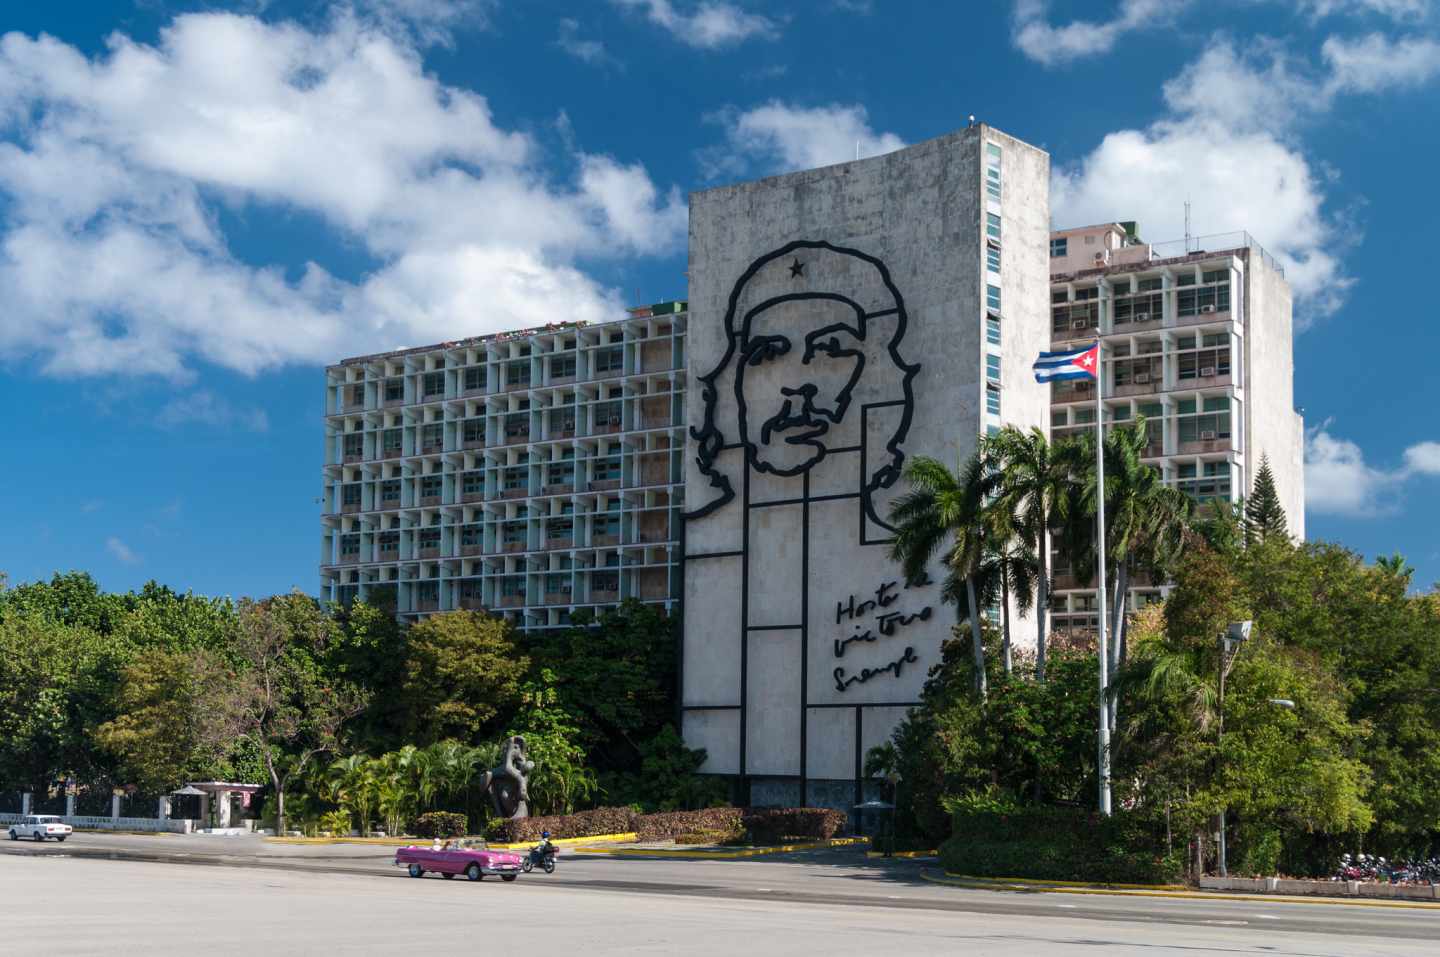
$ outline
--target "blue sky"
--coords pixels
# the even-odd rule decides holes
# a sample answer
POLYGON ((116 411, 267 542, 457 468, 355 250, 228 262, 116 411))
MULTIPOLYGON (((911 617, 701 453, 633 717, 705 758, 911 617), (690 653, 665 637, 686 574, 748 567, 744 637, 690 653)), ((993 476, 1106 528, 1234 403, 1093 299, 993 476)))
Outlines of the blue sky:
POLYGON ((1369 555, 1401 550, 1416 567, 1420 588, 1440 580, 1440 429, 1433 414, 1440 324, 1420 282, 1429 277, 1440 213, 1432 168, 1440 147, 1440 5, 1427 0, 1112 0, 955 4, 885 0, 587 0, 372 0, 356 3, 9 2, 0 20, 0 406, 6 410, 0 566, 14 583, 77 567, 120 590, 154 578, 181 589, 236 595, 316 588, 323 364, 340 357, 566 318, 613 318, 625 304, 684 296, 686 192, 727 181, 892 149, 963 125, 969 113, 1051 151, 1055 226, 1134 218, 1151 241, 1179 238, 1188 195, 1197 234, 1247 229, 1285 262, 1297 295, 1296 402, 1307 418, 1307 520, 1310 537, 1338 540, 1369 555))

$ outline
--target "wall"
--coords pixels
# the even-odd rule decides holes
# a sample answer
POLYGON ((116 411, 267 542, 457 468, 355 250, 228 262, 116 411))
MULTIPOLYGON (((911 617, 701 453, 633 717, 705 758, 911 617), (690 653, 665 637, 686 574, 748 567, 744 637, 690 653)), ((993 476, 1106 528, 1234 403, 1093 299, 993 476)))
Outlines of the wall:
POLYGON ((1303 420, 1293 407, 1294 352, 1291 291, 1283 275, 1252 253, 1245 257, 1247 291, 1245 325, 1246 470, 1244 492, 1248 498, 1263 453, 1268 458, 1293 537, 1304 539, 1304 507, 1303 420))
MULTIPOLYGON (((752 795, 835 803, 834 781, 855 781, 863 751, 885 740, 919 692, 954 621, 954 609, 941 606, 936 582, 907 589, 887 555, 889 506, 906 488, 898 468, 922 453, 953 467, 973 450, 984 419, 984 220, 981 127, 973 127, 884 156, 693 194, 690 215, 690 315, 684 595, 683 722, 687 744, 707 749, 706 771, 760 778, 752 795)), ((1047 313, 1048 157, 999 134, 1005 157, 1007 235, 1006 299, 1005 417, 1040 426, 1049 400, 1029 375, 1028 362, 1047 313)))
MULTIPOLYGON (((76 829, 89 830, 112 830, 149 831, 179 833, 190 833, 195 822, 187 819, 171 819, 95 816, 62 816, 60 820, 76 829)), ((24 815, 9 813, 0 813, 0 825, 8 826, 23 821, 24 815)))

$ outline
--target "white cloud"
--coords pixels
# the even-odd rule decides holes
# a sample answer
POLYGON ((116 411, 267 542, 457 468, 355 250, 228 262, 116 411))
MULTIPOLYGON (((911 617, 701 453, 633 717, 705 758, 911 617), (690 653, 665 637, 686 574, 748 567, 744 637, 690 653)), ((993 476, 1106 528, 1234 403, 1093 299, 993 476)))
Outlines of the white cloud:
POLYGON ((1329 431, 1331 419, 1307 430, 1305 440, 1306 511, 1354 517, 1361 517, 1392 513, 1398 509, 1399 497, 1406 483, 1414 478, 1440 476, 1440 442, 1423 441, 1409 447, 1403 454, 1403 464, 1393 469, 1378 468, 1367 464, 1361 448, 1352 441, 1332 435, 1329 431))
POLYGON ((267 413, 259 408, 239 409, 225 399, 207 390, 197 390, 169 400, 155 415, 154 422, 163 428, 172 428, 191 423, 195 423, 222 428, 236 428, 258 432, 268 431, 269 425, 267 413))
POLYGON ((497 127, 485 97, 426 75, 416 49, 357 17, 342 14, 315 30, 229 14, 177 17, 152 47, 116 34, 94 59, 53 38, 7 34, 0 41, 0 295, 6 302, 6 321, 0 324, 0 356, 34 355, 50 373, 160 374, 183 380, 195 358, 249 373, 290 362, 310 362, 534 324, 540 294, 549 314, 594 321, 620 315, 621 297, 574 267, 574 260, 678 250, 684 235, 684 197, 655 187, 642 167, 572 151, 559 157, 576 171, 567 182, 529 136, 497 127), (216 211, 221 205, 244 214, 299 211, 321 218, 338 242, 359 244, 379 265, 357 281, 343 281, 312 262, 288 277, 280 266, 257 267, 233 257, 216 211))
POLYGON ((777 23, 765 16, 748 12, 734 4, 720 0, 703 0, 693 5, 693 12, 683 14, 671 0, 612 0, 619 7, 642 12, 651 23, 662 28, 687 45, 701 49, 714 49, 737 44, 752 38, 774 40, 779 34, 777 23))
POLYGON ((357 0, 356 8, 384 29, 398 36, 412 36, 420 43, 450 45, 454 31, 461 28, 482 29, 489 25, 489 18, 498 0, 357 0))
POLYGON ((1299 5, 1302 10, 1317 18, 1338 14, 1378 14, 1398 21, 1422 19, 1430 9, 1430 0, 1301 0, 1299 5))
POLYGON ((1013 42, 1027 57, 1048 66, 1061 65, 1081 58, 1108 53, 1126 32, 1168 24, 1191 0, 1120 0, 1112 18, 1100 21, 1073 21, 1062 26, 1051 25, 1046 18, 1048 4, 1043 0, 1016 0, 1013 21, 1013 42))
POLYGON ((116 536, 111 536, 106 539, 105 546, 107 551, 115 558, 125 564, 138 564, 141 560, 140 556, 116 536))
POLYGON ((709 150, 702 158, 712 175, 723 172, 737 173, 756 163, 771 172, 813 168, 854 160, 857 146, 861 157, 875 156, 902 148, 906 143, 894 133, 874 131, 870 125, 864 106, 835 104, 812 108, 796 107, 776 100, 744 112, 730 110, 713 115, 710 119, 725 125, 727 142, 726 148, 709 150))
POLYGON ((1440 43, 1427 38, 1413 37, 1392 40, 1377 33, 1350 40, 1337 37, 1329 37, 1323 45, 1321 53, 1331 72, 1326 93, 1352 92, 1378 92, 1386 89, 1418 86, 1440 75, 1440 43))
POLYGON ((1301 326, 1338 308, 1353 280, 1345 276, 1339 256, 1353 238, 1324 207, 1328 171, 1315 169, 1288 137, 1287 118, 1304 109, 1316 87, 1273 49, 1250 57, 1241 56, 1228 41, 1219 40, 1163 88, 1169 113, 1146 128, 1111 132, 1081 161, 1054 169, 1052 185, 1052 215, 1058 227, 1135 218, 1146 237, 1160 242, 1184 235, 1184 200, 1192 203, 1192 233, 1199 236, 1246 230, 1282 262, 1297 299, 1297 320, 1301 326))
POLYGON ((619 61, 609 54, 601 41, 582 37, 580 23, 572 18, 562 18, 559 22, 559 33, 555 44, 566 53, 586 63, 594 65, 611 65, 620 66, 619 61))

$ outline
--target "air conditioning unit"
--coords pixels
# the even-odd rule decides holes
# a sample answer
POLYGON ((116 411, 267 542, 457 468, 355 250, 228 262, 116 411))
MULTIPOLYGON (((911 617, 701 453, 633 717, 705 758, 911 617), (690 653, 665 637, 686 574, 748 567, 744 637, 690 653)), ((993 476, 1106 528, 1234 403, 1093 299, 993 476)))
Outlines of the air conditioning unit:
POLYGON ((1090 324, 1088 320, 1081 319, 1081 320, 1072 320, 1072 329, 1086 329, 1090 324))
POLYGON ((1133 321, 1140 322, 1148 321, 1151 315, 1147 312, 1140 312, 1133 315, 1133 321))
POLYGON ((1203 377, 1208 377, 1213 376, 1217 373, 1215 367, 1202 367, 1199 374, 1203 377))
POLYGON ((1217 437, 1216 431, 1201 431, 1200 435, 1201 441, 1214 441, 1217 437))
POLYGON ((1134 376, 1134 382, 1137 384, 1149 384, 1151 377, 1149 373, 1136 373, 1134 376))
POLYGON ((1212 304, 1208 304, 1200 306, 1200 312, 1207 314, 1215 312, 1215 306, 1212 304))

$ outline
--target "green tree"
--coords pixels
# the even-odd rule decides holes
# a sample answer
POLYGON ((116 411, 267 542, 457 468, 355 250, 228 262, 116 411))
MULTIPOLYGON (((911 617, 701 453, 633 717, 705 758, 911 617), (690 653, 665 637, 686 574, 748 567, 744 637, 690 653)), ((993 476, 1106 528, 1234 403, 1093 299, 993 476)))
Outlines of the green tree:
POLYGON ((534 629, 520 639, 521 647, 535 665, 553 667, 561 707, 576 719, 582 742, 598 771, 633 771, 638 767, 644 745, 675 719, 677 621, 659 609, 630 598, 616 609, 597 616, 578 611, 571 629, 534 629))
POLYGON ((1000 537, 992 534, 996 513, 989 510, 992 497, 999 488, 999 477, 981 447, 954 473, 936 459, 917 456, 906 466, 904 474, 911 488, 896 500, 889 513, 890 524, 896 529, 889 555, 901 564, 906 581, 921 581, 932 558, 943 550, 946 576, 942 584, 942 601, 956 605, 960 622, 969 619, 976 688, 983 700, 987 682, 982 634, 979 581, 987 550, 1000 537))
POLYGON ((573 718, 561 705, 555 673, 543 667, 536 676, 525 682, 520 693, 520 705, 508 736, 524 736, 527 758, 535 763, 535 770, 527 780, 532 814, 569 814, 577 804, 590 798, 597 790, 596 773, 586 764, 586 752, 579 742, 580 730, 573 718))
POLYGON ((1247 544, 1272 538, 1289 539, 1288 526, 1285 512, 1280 502, 1273 475, 1266 456, 1262 454, 1259 468, 1255 477, 1251 494, 1245 504, 1245 536, 1247 544))
POLYGON ((124 668, 115 703, 118 715, 95 728, 95 741, 116 760, 120 779, 149 793, 162 793, 182 783, 185 777, 211 767, 231 744, 224 732, 223 717, 216 706, 225 696, 227 677, 224 667, 205 651, 184 652, 152 648, 142 651, 124 668))
POLYGON ((258 748, 275 794, 277 832, 285 832, 285 791, 292 778, 302 777, 313 760, 338 748, 343 725, 365 706, 365 694, 353 684, 331 678, 318 666, 335 625, 310 598, 297 592, 259 602, 241 601, 235 653, 243 666, 224 708, 230 734, 248 739, 258 748))
POLYGON ((1047 621, 1050 599, 1050 530, 1066 520, 1072 498, 1069 493, 1072 482, 1071 459, 1063 449, 1050 444, 1043 431, 1036 427, 1026 433, 1008 426, 990 440, 1002 477, 999 507, 1012 518, 1013 525, 1026 547, 1036 556, 1035 605, 1037 622, 1036 675, 1039 681, 1045 680, 1047 652, 1047 621))
POLYGON ((449 738, 473 743, 497 727, 497 719, 503 718, 518 700, 520 683, 529 668, 529 661, 517 647, 512 626, 505 620, 477 612, 459 611, 430 616, 410 628, 407 637, 409 648, 403 692, 408 709, 407 730, 410 741, 425 744, 449 738))

